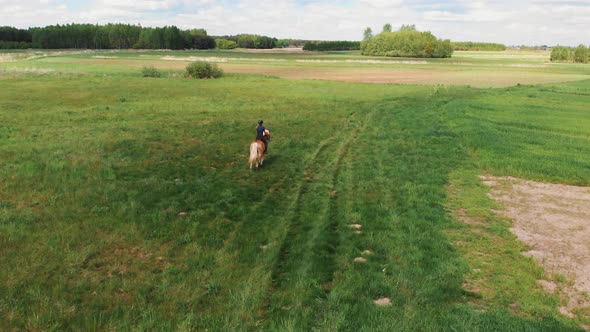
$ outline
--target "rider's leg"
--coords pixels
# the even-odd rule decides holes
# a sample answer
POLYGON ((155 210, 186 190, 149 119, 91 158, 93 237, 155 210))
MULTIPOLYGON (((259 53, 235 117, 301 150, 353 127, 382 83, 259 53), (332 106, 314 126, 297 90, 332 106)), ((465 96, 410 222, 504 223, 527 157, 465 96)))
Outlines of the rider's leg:
POLYGON ((268 145, 268 141, 264 138, 261 139, 265 146, 264 154, 265 153, 267 152, 268 145))

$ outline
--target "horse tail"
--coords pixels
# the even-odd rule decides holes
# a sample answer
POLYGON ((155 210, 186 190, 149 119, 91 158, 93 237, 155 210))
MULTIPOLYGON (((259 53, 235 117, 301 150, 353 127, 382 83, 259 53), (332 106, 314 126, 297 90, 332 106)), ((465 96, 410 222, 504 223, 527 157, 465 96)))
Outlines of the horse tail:
POLYGON ((250 155, 249 159, 250 169, 252 169, 252 164, 256 162, 258 157, 258 145, 256 141, 255 141, 250 144, 250 155))

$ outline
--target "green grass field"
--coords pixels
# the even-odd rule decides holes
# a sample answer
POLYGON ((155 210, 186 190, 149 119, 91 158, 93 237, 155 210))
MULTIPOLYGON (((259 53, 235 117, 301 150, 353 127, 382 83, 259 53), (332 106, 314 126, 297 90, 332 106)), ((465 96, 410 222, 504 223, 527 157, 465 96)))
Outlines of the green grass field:
MULTIPOLYGON (((457 52, 453 58, 445 59, 413 59, 372 57, 362 56, 357 52, 309 53, 277 50, 272 53, 258 53, 231 50, 227 51, 210 50, 208 51, 85 51, 77 52, 65 51, 12 53, 5 56, 31 58, 10 65, 13 70, 54 70, 64 73, 76 73, 101 74, 105 72, 129 75, 137 74, 137 70, 146 65, 154 66, 171 74, 183 70, 190 61, 202 59, 218 62, 227 73, 248 74, 258 74, 296 80, 306 79, 340 81, 363 83, 378 83, 440 85, 466 85, 483 88, 492 87, 507 87, 519 84, 537 84, 583 80, 590 79, 590 66, 549 63, 549 52, 534 51, 486 52, 457 52)), ((3 58, 0 55, 0 70, 3 58)))
MULTIPOLYGON (((559 314, 560 298, 546 293, 535 283, 546 275, 536 262, 520 254, 525 248, 508 229, 511 224, 490 212, 494 205, 479 180, 479 174, 509 175, 550 182, 590 185, 590 79, 590 66, 560 65, 538 68, 512 65, 545 60, 469 57, 418 65, 398 63, 382 70, 471 70, 495 72, 501 82, 509 82, 498 71, 527 83, 562 81, 574 82, 510 86, 494 89, 473 88, 464 80, 452 85, 368 84, 232 73, 231 66, 250 65, 247 59, 225 64, 229 74, 218 80, 190 80, 178 76, 186 62, 158 60, 163 52, 134 53, 118 52, 115 59, 92 58, 113 54, 93 53, 40 56, 0 64, 0 330, 154 330, 387 331, 577 331, 590 322, 590 312, 581 310, 573 320, 559 314), (248 146, 260 117, 273 134, 264 168, 250 173, 247 163, 248 146), (487 228, 475 230, 457 219, 457 210, 487 219, 487 228), (165 78, 141 78, 140 69, 146 62, 165 69, 165 78), (378 307, 372 302, 381 297, 391 298, 392 306, 378 307), (477 62, 477 66, 460 66, 450 62, 477 62), (480 291, 466 287, 466 283, 478 283, 480 291), (362 224, 360 235, 352 226, 362 224), (363 255, 367 262, 353 261, 363 255)), ((251 63, 263 67, 264 59, 284 57, 288 69, 379 70, 384 64, 326 63, 295 62, 299 55, 228 53, 235 58, 255 58, 251 63)), ((355 53, 305 55, 326 60, 356 59, 355 53)))

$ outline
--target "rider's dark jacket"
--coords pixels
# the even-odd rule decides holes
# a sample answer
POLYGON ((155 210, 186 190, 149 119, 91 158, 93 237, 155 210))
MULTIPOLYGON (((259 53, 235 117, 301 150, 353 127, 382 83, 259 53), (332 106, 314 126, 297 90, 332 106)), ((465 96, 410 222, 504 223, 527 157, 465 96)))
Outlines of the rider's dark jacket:
POLYGON ((263 140, 264 138, 264 134, 265 130, 264 126, 260 125, 259 125, 257 129, 257 134, 256 139, 263 140))

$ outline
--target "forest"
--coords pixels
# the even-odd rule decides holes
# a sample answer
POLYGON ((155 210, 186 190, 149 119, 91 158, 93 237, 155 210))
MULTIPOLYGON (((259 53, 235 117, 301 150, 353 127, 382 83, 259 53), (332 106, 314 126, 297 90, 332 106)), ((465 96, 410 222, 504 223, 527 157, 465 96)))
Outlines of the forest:
MULTIPOLYGON (((5 26, 0 28, 0 49, 24 49, 28 48, 51 49, 128 49, 132 48, 141 49, 211 49, 216 48, 216 41, 214 37, 208 35, 206 30, 198 29, 182 30, 175 26, 154 27, 143 27, 139 25, 123 24, 108 24, 104 25, 84 24, 71 24, 61 25, 57 24, 43 27, 36 27, 28 29, 21 29, 5 26)), ((221 48, 232 48, 236 47, 264 49, 285 46, 285 40, 281 41, 271 37, 251 34, 241 34, 233 36, 226 36, 218 39, 222 42, 221 48)))

